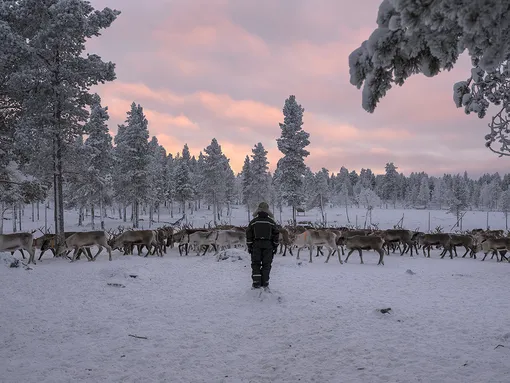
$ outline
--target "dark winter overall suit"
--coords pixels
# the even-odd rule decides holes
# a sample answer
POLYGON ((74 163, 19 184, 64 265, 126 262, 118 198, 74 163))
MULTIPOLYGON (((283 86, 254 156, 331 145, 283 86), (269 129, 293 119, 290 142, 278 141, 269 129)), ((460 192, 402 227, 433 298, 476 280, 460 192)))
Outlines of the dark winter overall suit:
POLYGON ((271 218, 268 205, 264 203, 261 203, 254 219, 250 222, 246 232, 246 238, 248 250, 251 255, 251 260, 253 287, 267 287, 269 282, 271 268, 273 257, 277 250, 279 237, 279 230, 275 221, 271 218))

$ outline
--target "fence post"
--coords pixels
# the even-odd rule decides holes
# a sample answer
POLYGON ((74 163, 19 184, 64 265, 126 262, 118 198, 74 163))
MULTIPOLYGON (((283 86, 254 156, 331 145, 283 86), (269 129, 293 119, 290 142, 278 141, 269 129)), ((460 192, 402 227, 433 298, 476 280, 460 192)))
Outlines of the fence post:
POLYGON ((489 211, 487 211, 486 218, 486 228, 488 231, 489 227, 489 211))
POLYGON ((428 213, 428 231, 430 234, 431 226, 431 219, 430 210, 428 213))

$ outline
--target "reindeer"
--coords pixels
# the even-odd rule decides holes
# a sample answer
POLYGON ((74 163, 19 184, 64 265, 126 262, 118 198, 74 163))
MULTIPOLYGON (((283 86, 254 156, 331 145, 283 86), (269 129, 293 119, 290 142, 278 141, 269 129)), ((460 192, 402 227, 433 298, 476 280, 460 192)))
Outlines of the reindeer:
POLYGON ((216 238, 214 244, 216 248, 216 254, 218 254, 218 249, 238 245, 246 246, 246 232, 234 229, 224 230, 216 230, 216 238))
POLYGON ((493 255, 496 255, 496 259, 498 262, 503 260, 504 257, 510 263, 510 259, 503 255, 510 250, 510 238, 507 237, 499 238, 492 237, 485 240, 478 246, 477 251, 481 246, 481 250, 484 252, 484 256, 482 260, 483 262, 490 251, 493 251, 493 255), (499 251, 501 256, 501 260, 499 260, 497 252, 499 251), (504 254, 501 252, 504 251, 504 254))
POLYGON ((358 250, 361 262, 359 262, 363 265, 362 250, 374 250, 378 252, 380 256, 379 260, 378 265, 384 265, 384 239, 380 236, 362 236, 358 235, 358 236, 349 237, 345 242, 346 248, 350 250, 345 260, 346 264, 349 257, 353 252, 354 250, 358 250))
MULTIPOLYGON (((57 255, 56 242, 56 238, 55 234, 49 234, 47 233, 42 236, 34 239, 34 247, 40 249, 40 254, 38 260, 40 260, 46 251, 49 250, 52 252, 54 257, 57 255)), ((77 232, 63 232, 66 239, 77 232)), ((82 251, 82 250, 80 249, 77 255, 78 260, 82 251)), ((86 250, 91 257, 90 249, 86 248, 85 252, 86 250)))
POLYGON ((504 230, 500 229, 498 230, 487 230, 483 233, 488 236, 492 236, 496 238, 500 238, 504 236, 504 230))
POLYGON ((7 252, 14 252, 19 249, 23 254, 22 250, 26 250, 29 254, 28 264, 33 263, 35 266, 35 251, 33 247, 33 233, 14 233, 10 234, 0 234, 0 252, 6 251, 7 252))
POLYGON ((380 236, 382 237, 387 247, 387 253, 389 256, 389 243, 400 243, 404 244, 404 248, 401 252, 401 256, 404 254, 407 248, 410 248, 411 253, 410 256, 413 257, 413 247, 412 236, 413 236, 412 232, 408 230, 398 229, 389 229, 381 232, 380 236))
MULTIPOLYGON (((154 242, 151 244, 154 246, 154 250, 151 253, 151 248, 146 249, 148 250, 147 255, 153 255, 157 253, 158 256, 163 256, 164 252, 166 255, 166 240, 165 235, 158 229, 154 229, 156 230, 152 230, 154 235, 154 242)), ((146 245, 142 243, 133 243, 127 246, 129 249, 129 254, 133 255, 133 247, 136 246, 138 250, 138 255, 140 255, 143 248, 146 245)))
POLYGON ((179 243, 178 247, 180 256, 182 256, 182 247, 186 248, 185 249, 185 255, 188 255, 189 247, 190 243, 189 236, 196 232, 208 232, 211 230, 204 228, 192 228, 189 226, 184 226, 183 228, 173 235, 173 239, 175 243, 179 243))
POLYGON ((353 230, 347 228, 346 230, 344 227, 344 230, 340 229, 339 230, 341 234, 340 235, 337 240, 337 243, 340 247, 342 251, 342 255, 345 255, 343 247, 345 244, 346 239, 347 239, 354 236, 366 236, 372 233, 372 230, 367 229, 353 230))
POLYGON ((182 256, 182 247, 185 247, 185 254, 188 255, 189 234, 186 229, 182 229, 173 234, 173 243, 179 243, 178 248, 180 256, 182 256))
POLYGON ((299 259, 299 255, 301 248, 308 247, 310 251, 310 258, 309 262, 312 263, 312 254, 313 246, 324 246, 329 249, 329 253, 325 263, 327 263, 333 251, 335 250, 338 252, 338 256, 340 264, 343 264, 337 244, 336 239, 336 235, 330 231, 322 230, 307 229, 302 233, 295 237, 294 244, 298 246, 298 251, 296 259, 299 259))
MULTIPOLYGON (((432 234, 425 234, 419 238, 418 242, 422 247, 423 253, 425 257, 425 250, 427 247, 428 253, 428 258, 430 258, 430 247, 434 245, 441 245, 443 248, 448 250, 450 254, 450 258, 453 259, 452 249, 451 248, 450 241, 451 239, 450 234, 444 233, 436 233, 432 234)), ((441 258, 444 258, 444 253, 443 255, 441 258)))
MULTIPOLYGON (((456 246, 463 246, 466 250, 462 257, 463 259, 470 251, 470 257, 474 257, 476 260, 476 251, 475 240, 471 235, 450 234, 450 246, 452 247, 456 257, 457 257, 456 246)), ((441 254, 442 259, 446 253, 447 249, 444 248, 441 254)))
POLYGON ((77 258, 78 253, 80 249, 85 248, 89 248, 92 246, 98 246, 99 249, 97 253, 94 257, 91 257, 90 253, 86 251, 84 252, 89 261, 94 261, 101 252, 102 252, 103 248, 107 249, 109 256, 109 261, 112 261, 112 255, 111 253, 112 249, 108 243, 107 236, 105 231, 91 231, 87 232, 77 232, 67 238, 65 242, 65 248, 60 251, 61 252, 71 249, 74 249, 73 258, 72 256, 71 262, 74 262, 77 258))
POLYGON ((292 249, 292 244, 291 235, 289 232, 289 230, 283 227, 280 227, 279 231, 279 235, 280 253, 281 254, 283 248, 283 255, 281 256, 286 256, 286 252, 288 248, 291 255, 292 256, 293 256, 292 249))
POLYGON ((215 254, 217 255, 217 261, 221 260, 220 259, 220 255, 219 248, 224 249, 228 247, 236 246, 237 245, 246 246, 246 235, 245 231, 242 231, 234 229, 229 230, 220 230, 216 231, 216 237, 214 243, 216 250, 215 254))
POLYGON ((205 249, 203 255, 205 255, 210 245, 214 247, 216 253, 217 252, 216 241, 218 237, 218 231, 196 231, 188 235, 188 244, 196 247, 197 252, 197 256, 200 255, 200 249, 205 245, 205 249))
POLYGON ((165 254, 166 252, 167 247, 173 248, 173 237, 174 231, 173 227, 169 226, 164 226, 162 227, 157 229, 158 234, 158 238, 162 243, 163 241, 162 248, 165 254))
MULTIPOLYGON (((152 230, 128 230, 113 239, 112 244, 112 248, 117 249, 122 247, 136 245, 144 245, 147 249, 147 253, 145 256, 146 258, 149 254, 152 246, 156 247, 155 248, 155 252, 157 252, 159 256, 163 255, 160 247, 157 241, 157 234, 152 230)), ((139 255, 141 250, 141 246, 140 246, 139 251, 139 255)))

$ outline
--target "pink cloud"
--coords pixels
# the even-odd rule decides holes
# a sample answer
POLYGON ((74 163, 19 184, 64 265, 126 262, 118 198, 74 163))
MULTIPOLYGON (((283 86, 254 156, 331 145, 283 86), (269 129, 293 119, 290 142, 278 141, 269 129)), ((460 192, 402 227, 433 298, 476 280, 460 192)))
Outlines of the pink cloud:
POLYGON ((118 20, 99 38, 93 40, 91 50, 117 63, 118 81, 97 88, 111 114, 111 130, 115 132, 117 123, 122 123, 133 100, 145 108, 151 133, 156 135, 169 151, 181 150, 186 141, 195 155, 216 137, 231 157, 232 166, 237 170, 255 142, 262 142, 268 151, 272 169, 281 155, 274 140, 280 135, 278 123, 283 121, 282 106, 289 94, 294 94, 305 108, 304 129, 311 134, 310 156, 306 162, 315 170, 325 167, 338 170, 342 165, 357 169, 364 167, 383 169, 386 162, 393 161, 407 171, 454 169, 470 166, 474 171, 491 170, 503 165, 482 146, 486 123, 455 108, 452 99, 452 84, 469 76, 469 60, 463 57, 454 70, 430 79, 420 75, 412 77, 404 86, 392 88, 373 115, 361 110, 361 92, 349 84, 348 56, 373 30, 380 0, 346 5, 332 0, 293 3, 291 13, 287 4, 268 0, 252 3, 221 0, 171 1, 153 0, 141 8, 132 0, 92 0, 93 5, 116 7, 124 11, 118 20), (476 165, 470 160, 477 157, 476 165))

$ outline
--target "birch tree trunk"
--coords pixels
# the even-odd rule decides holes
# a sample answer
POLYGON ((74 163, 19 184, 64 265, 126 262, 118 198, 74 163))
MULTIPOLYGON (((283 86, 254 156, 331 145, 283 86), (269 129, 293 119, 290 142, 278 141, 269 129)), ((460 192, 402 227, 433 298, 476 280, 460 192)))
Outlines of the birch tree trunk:
POLYGON ((83 217, 84 213, 83 210, 83 206, 80 206, 79 210, 78 225, 79 226, 83 226, 83 217))
POLYGON ((4 217, 5 213, 7 210, 5 203, 5 202, 2 201, 0 205, 0 234, 3 234, 4 224, 4 217))
POLYGON ((17 232, 17 215, 16 206, 14 203, 12 206, 12 217, 13 229, 13 233, 17 232))
POLYGON ((213 194, 213 222, 216 227, 217 224, 217 211, 216 196, 217 195, 213 194))
POLYGON ((47 211, 49 207, 48 206, 48 200, 46 200, 44 204, 44 218, 45 226, 44 224, 45 229, 45 233, 48 233, 48 220, 47 211))
POLYGON ((101 230, 104 230, 105 226, 104 225, 104 215, 103 200, 102 189, 101 191, 99 204, 100 214, 100 224, 101 230))

